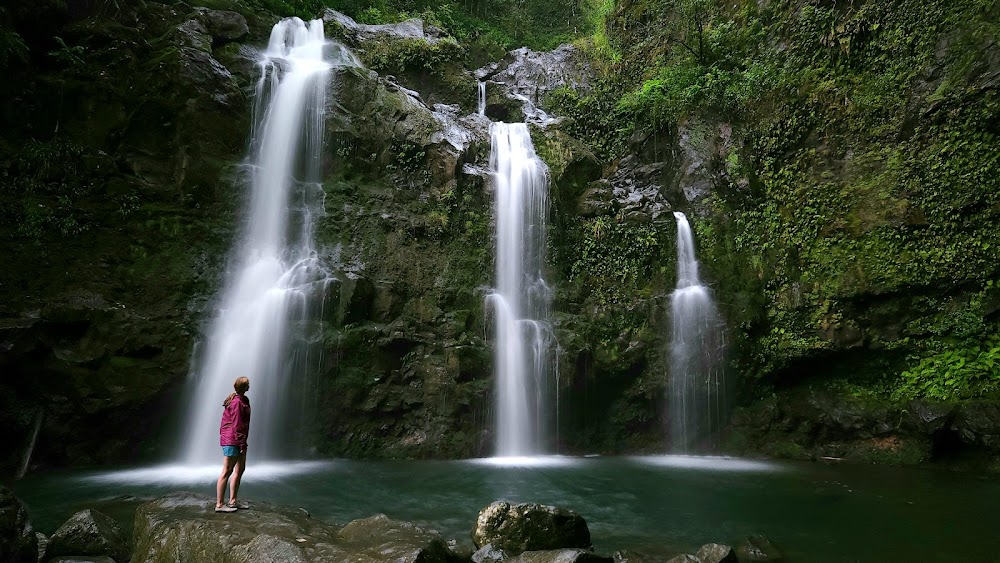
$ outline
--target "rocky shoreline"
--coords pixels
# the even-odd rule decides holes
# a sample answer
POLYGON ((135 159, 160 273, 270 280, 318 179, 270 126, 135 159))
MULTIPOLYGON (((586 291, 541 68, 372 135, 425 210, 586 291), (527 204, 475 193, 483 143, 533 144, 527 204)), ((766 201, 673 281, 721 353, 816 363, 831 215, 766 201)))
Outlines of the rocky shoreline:
POLYGON ((310 563, 314 562, 485 563, 732 563, 754 561, 784 561, 783 556, 762 536, 747 537, 734 545, 706 544, 694 553, 648 555, 639 551, 619 550, 607 556, 593 543, 584 517, 567 509, 530 503, 514 504, 498 500, 483 508, 474 523, 469 542, 443 538, 440 533, 378 514, 340 526, 312 518, 306 509, 251 501, 251 509, 232 514, 215 514, 211 498, 192 492, 174 492, 142 504, 136 511, 133 533, 130 538, 113 519, 94 509, 79 511, 49 537, 33 530, 26 508, 10 490, 0 486, 0 560, 12 563, 104 563, 143 562, 310 563))

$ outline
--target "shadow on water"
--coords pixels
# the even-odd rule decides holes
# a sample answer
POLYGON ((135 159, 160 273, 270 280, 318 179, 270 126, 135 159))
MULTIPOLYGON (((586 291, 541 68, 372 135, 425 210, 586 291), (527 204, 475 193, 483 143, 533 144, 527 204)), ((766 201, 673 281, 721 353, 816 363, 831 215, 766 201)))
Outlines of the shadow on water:
MULTIPOLYGON (((378 513, 431 528, 471 548, 470 533, 479 510, 496 499, 563 506, 582 514, 588 522, 596 551, 604 553, 627 548, 662 555, 692 550, 706 542, 733 542, 748 534, 763 533, 793 561, 991 561, 1000 545, 992 526, 1000 485, 993 480, 937 471, 858 466, 829 466, 812 463, 775 463, 735 459, 676 456, 617 458, 552 457, 453 461, 329 461, 253 465, 251 459, 241 497, 303 507, 315 517, 339 524, 378 513)), ((171 491, 190 490, 211 496, 217 467, 163 466, 98 472, 68 472, 34 475, 14 484, 15 491, 26 503, 37 529, 48 534, 75 511, 89 507, 104 511, 130 528, 137 504, 171 491)))

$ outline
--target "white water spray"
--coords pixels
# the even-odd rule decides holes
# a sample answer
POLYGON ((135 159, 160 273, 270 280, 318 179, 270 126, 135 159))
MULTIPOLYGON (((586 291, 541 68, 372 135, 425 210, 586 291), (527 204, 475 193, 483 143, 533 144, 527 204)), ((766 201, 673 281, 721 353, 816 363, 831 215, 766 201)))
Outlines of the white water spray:
POLYGON ((671 340, 669 356, 669 411, 671 446, 673 451, 686 453, 718 429, 725 411, 725 379, 720 364, 722 343, 720 318, 712 299, 710 290, 700 282, 692 232, 688 221, 684 213, 674 212, 678 229, 677 240, 677 286, 671 297, 671 340))
POLYGON ((485 115, 486 101, 486 81, 478 81, 478 96, 477 111, 478 115, 485 115))
POLYGON ((497 438, 495 455, 505 457, 541 454, 544 447, 546 422, 552 415, 550 402, 551 388, 549 358, 552 336, 547 322, 551 293, 542 276, 546 238, 546 216, 548 211, 547 174, 545 166, 535 154, 526 123, 492 123, 490 129, 492 142, 491 167, 495 184, 496 260, 496 288, 488 297, 487 304, 495 316, 495 358, 497 438))
POLYGON ((312 234, 315 218, 322 213, 321 156, 327 79, 332 63, 323 58, 327 45, 321 19, 307 23, 293 17, 275 24, 260 64, 261 76, 257 85, 247 170, 251 191, 247 215, 221 297, 221 305, 193 374, 195 393, 190 407, 183 459, 188 463, 212 463, 220 457, 218 430, 223 401, 237 377, 248 376, 253 414, 248 451, 256 460, 281 458, 301 453, 300 437, 308 415, 308 364, 315 364, 314 348, 308 345, 315 331, 330 274, 321 265, 313 248, 312 234))

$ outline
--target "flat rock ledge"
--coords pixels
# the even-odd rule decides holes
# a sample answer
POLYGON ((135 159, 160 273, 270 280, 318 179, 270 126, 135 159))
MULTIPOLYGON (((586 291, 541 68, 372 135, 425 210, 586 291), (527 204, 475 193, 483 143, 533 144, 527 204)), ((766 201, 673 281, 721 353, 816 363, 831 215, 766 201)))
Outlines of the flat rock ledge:
POLYGON ((466 560, 454 554, 439 535, 405 522, 394 521, 382 514, 351 522, 342 528, 311 518, 304 510, 254 502, 251 509, 234 513, 214 513, 214 500, 202 495, 182 492, 170 494, 142 505, 136 512, 134 537, 135 547, 132 563, 190 562, 211 561, 222 563, 254 563, 277 562, 288 563, 333 562, 371 563, 391 561, 402 563, 455 563, 466 560))

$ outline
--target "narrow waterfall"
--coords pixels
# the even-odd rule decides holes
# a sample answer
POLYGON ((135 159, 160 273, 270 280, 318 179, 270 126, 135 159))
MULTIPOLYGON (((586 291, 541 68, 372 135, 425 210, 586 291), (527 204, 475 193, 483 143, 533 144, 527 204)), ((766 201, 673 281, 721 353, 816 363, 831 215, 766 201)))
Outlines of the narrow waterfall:
POLYGON ((22 462, 15 476, 16 479, 22 479, 27 473, 32 455, 38 439, 44 416, 44 409, 40 407, 37 411, 32 429, 22 462))
POLYGON ((725 411, 725 381, 720 359, 722 347, 721 322, 709 289, 700 282, 692 230, 684 213, 675 212, 677 227, 677 286, 671 297, 671 340, 669 354, 669 411, 671 450, 685 454, 700 445, 718 429, 725 411))
POLYGON ((478 90, 477 111, 478 115, 485 115, 486 101, 486 94, 487 94, 485 81, 478 81, 478 90))
POLYGON ((330 274, 321 265, 313 248, 312 234, 315 218, 322 213, 321 156, 327 79, 332 63, 324 59, 326 42, 322 20, 304 21, 294 17, 276 23, 260 64, 261 75, 257 85, 248 161, 246 166, 250 195, 241 235, 232 256, 219 308, 191 375, 195 393, 190 403, 183 457, 187 463, 215 463, 220 455, 218 431, 223 401, 238 376, 248 376, 253 416, 248 450, 255 460, 283 458, 303 454, 302 431, 307 422, 309 397, 314 394, 306 380, 308 364, 315 364, 315 346, 311 346, 330 274))
POLYGON ((548 211, 547 170, 535 153, 526 123, 491 123, 491 165, 495 187, 496 257, 496 287, 488 297, 487 306, 495 316, 496 456, 504 457, 525 456, 544 453, 548 420, 552 417, 549 354, 551 339, 548 316, 551 293, 543 278, 546 238, 546 216, 548 211))

